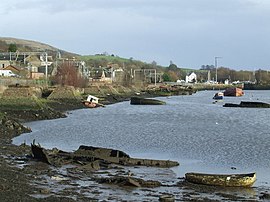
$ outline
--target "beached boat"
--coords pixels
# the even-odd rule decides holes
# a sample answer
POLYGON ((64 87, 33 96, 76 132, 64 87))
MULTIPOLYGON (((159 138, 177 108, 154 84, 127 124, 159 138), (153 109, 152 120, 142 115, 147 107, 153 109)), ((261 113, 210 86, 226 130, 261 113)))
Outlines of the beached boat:
POLYGON ((82 101, 82 102, 86 107, 90 108, 94 108, 102 106, 102 107, 105 105, 98 103, 99 99, 99 98, 96 97, 91 95, 88 95, 87 100, 82 101))
POLYGON ((219 92, 215 94, 213 98, 213 99, 218 100, 219 100, 223 99, 224 95, 224 93, 220 92, 219 92))
POLYGON ((234 96, 237 97, 245 95, 244 94, 243 90, 240 88, 235 88, 237 87, 233 88, 227 88, 224 92, 224 96, 234 96))
POLYGON ((137 97, 131 97, 130 104, 135 105, 162 105, 166 104, 166 102, 154 99, 149 99, 137 97))
POLYGON ((254 183, 256 180, 256 173, 240 174, 222 174, 224 175, 218 174, 214 174, 194 173, 186 173, 185 176, 186 181, 198 184, 210 185, 215 186, 220 186, 239 187, 251 187, 254 183))
POLYGON ((97 106, 97 104, 92 102, 84 101, 81 102, 87 107, 90 108, 96 108, 97 106))

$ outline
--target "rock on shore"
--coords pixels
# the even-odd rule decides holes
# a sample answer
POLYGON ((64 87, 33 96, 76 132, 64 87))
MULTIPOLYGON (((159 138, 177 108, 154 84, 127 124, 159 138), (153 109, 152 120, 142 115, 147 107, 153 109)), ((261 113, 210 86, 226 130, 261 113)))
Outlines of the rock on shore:
POLYGON ((2 115, 1 117, 0 115, 0 141, 6 141, 11 142, 11 138, 15 137, 23 133, 26 133, 31 132, 31 129, 22 125, 22 124, 13 119, 7 117, 2 115))

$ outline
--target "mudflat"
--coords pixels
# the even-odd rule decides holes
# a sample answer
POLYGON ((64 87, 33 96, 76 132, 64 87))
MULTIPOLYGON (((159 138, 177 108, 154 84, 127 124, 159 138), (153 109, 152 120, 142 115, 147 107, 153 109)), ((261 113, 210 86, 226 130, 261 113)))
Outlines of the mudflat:
MULTIPOLYGON (((237 188, 230 188, 199 185, 186 182, 184 178, 177 178, 169 166, 162 167, 158 166, 142 166, 137 159, 128 161, 134 164, 126 164, 122 162, 117 162, 100 161, 92 161, 91 158, 80 151, 74 154, 80 154, 79 156, 55 149, 51 150, 42 149, 46 154, 50 154, 50 159, 49 163, 36 158, 35 159, 30 145, 23 144, 18 146, 12 144, 12 138, 26 132, 31 132, 31 129, 23 126, 22 121, 47 119, 64 117, 68 114, 62 112, 82 107, 82 106, 69 104, 65 105, 53 104, 50 109, 59 109, 61 105, 60 111, 50 110, 26 110, 7 110, 1 115, 0 130, 0 200, 3 201, 159 201, 174 201, 227 201, 264 201, 270 199, 269 191, 268 187, 237 188), (60 152, 61 158, 58 157, 60 152)), ((117 102, 127 98, 118 99, 114 97, 109 97, 106 104, 117 102)))

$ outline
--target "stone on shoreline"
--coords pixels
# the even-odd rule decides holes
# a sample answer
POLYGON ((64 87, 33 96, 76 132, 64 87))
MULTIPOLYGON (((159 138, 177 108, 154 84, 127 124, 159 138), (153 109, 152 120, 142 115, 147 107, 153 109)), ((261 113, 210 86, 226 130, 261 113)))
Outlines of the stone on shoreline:
POLYGON ((2 115, 2 117, 0 113, 0 136, 1 138, 10 140, 12 138, 20 134, 25 133, 31 132, 31 129, 29 128, 24 126, 15 120, 7 117, 8 116, 2 115))

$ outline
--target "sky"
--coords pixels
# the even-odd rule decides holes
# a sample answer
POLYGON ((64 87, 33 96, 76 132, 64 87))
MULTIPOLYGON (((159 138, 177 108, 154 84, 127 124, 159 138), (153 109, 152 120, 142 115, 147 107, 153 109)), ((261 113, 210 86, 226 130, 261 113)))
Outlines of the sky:
POLYGON ((215 65, 215 57, 219 57, 216 65, 238 70, 254 70, 259 69, 270 70, 270 0, 75 0, 1 0, 0 7, 0 36, 31 40, 42 42, 63 50, 83 55, 92 55, 105 52, 126 58, 131 58, 149 63, 154 61, 163 66, 167 66, 172 62, 179 67, 184 67, 198 69, 203 65, 215 65))

